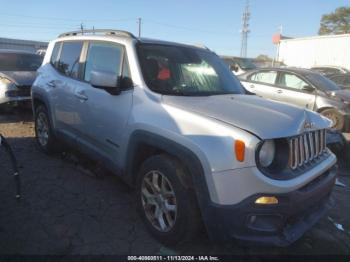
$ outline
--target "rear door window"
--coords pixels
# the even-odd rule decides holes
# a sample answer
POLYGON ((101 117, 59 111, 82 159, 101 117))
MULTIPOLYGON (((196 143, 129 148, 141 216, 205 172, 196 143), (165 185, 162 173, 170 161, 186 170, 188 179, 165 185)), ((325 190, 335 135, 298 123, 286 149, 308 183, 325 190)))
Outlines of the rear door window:
POLYGON ((91 42, 89 45, 85 68, 84 80, 89 82, 91 77, 91 72, 95 70, 98 71, 110 72, 114 73, 119 76, 121 75, 121 71, 123 60, 123 47, 117 44, 112 43, 100 42, 91 42))
POLYGON ((342 76, 338 76, 331 79, 333 82, 334 82, 339 85, 344 84, 344 82, 345 78, 342 76))
POLYGON ((57 67, 58 70, 62 73, 69 77, 75 78, 79 78, 80 57, 83 44, 83 42, 79 41, 76 41, 72 42, 64 42, 62 48, 60 56, 57 67))
POLYGON ((344 77, 344 79, 343 84, 346 85, 350 85, 350 76, 346 77, 344 77))
POLYGON ((256 73, 250 76, 250 80, 253 81, 263 83, 270 84, 274 85, 276 81, 277 76, 277 72, 275 71, 264 71, 266 72, 262 72, 256 73))

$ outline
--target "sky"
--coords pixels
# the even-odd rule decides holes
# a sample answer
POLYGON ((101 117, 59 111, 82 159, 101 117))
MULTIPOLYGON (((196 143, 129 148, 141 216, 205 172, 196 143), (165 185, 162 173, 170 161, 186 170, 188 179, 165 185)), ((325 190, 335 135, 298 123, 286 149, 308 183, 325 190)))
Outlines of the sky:
MULTIPOLYGON (((0 37, 35 40, 49 41, 57 37, 60 33, 79 29, 82 22, 85 28, 109 28, 126 30, 138 35, 138 29, 137 19, 141 16, 141 36, 146 37, 185 43, 202 44, 221 55, 239 55, 241 43, 240 29, 242 24, 242 15, 247 0, 218 0, 214 1, 204 0, 179 0, 175 1, 161 0, 98 0, 59 0, 55 1, 43 0, 0 0, 0 37)), ((283 35, 293 37, 312 36, 317 34, 322 15, 333 11, 339 6, 350 6, 350 0, 250 0, 251 17, 250 22, 250 33, 248 39, 248 57, 254 57, 263 54, 273 57, 277 49, 272 43, 272 35, 278 32, 278 28, 282 25, 283 35)))

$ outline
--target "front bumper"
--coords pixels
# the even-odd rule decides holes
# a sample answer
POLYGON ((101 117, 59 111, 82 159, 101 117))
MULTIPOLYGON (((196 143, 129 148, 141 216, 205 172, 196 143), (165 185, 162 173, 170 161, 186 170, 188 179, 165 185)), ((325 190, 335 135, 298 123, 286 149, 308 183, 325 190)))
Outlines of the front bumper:
POLYGON ((334 166, 298 190, 287 193, 277 194, 256 194, 235 205, 220 205, 212 203, 206 209, 206 217, 205 222, 209 236, 216 241, 226 241, 232 239, 237 239, 247 243, 251 242, 270 245, 282 246, 286 246, 292 243, 298 239, 321 218, 327 209, 329 197, 335 182, 336 174, 336 167, 334 166), (279 203, 274 205, 259 205, 255 204, 255 200, 261 196, 274 196, 278 198, 279 203))
POLYGON ((28 102, 32 101, 31 100, 31 96, 21 96, 17 97, 4 97, 0 98, 0 105, 7 105, 14 106, 28 102))

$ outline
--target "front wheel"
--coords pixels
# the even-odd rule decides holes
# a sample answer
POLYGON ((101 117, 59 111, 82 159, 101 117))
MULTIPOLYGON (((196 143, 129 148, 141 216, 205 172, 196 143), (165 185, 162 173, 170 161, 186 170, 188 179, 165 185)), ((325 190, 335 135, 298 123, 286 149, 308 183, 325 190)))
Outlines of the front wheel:
POLYGON ((321 114, 329 119, 333 122, 332 128, 333 128, 341 132, 344 127, 345 119, 344 121, 344 116, 339 113, 339 112, 334 109, 326 109, 322 111, 321 114))
POLYGON ((146 226, 152 235, 158 240, 167 245, 172 245, 187 241, 193 238, 197 233, 201 225, 200 215, 196 199, 193 190, 190 190, 190 185, 185 185, 186 178, 188 176, 178 161, 167 156, 163 155, 158 155, 150 158, 144 162, 140 170, 137 183, 137 207, 146 226))

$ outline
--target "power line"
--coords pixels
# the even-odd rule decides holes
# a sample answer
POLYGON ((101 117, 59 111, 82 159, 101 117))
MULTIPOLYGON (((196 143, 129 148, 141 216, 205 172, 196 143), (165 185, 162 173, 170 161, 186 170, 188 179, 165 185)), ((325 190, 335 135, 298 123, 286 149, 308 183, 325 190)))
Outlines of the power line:
POLYGON ((109 21, 113 22, 124 21, 128 21, 135 20, 135 18, 130 18, 112 19, 77 19, 58 17, 45 17, 25 15, 12 14, 4 13, 0 13, 1 16, 20 17, 42 20, 52 20, 71 21, 79 22, 81 21, 90 22, 109 21))
POLYGON ((149 22, 155 24, 156 24, 167 27, 175 28, 179 29, 184 30, 195 32, 200 32, 210 34, 221 35, 225 34, 226 36, 226 33, 222 32, 216 32, 208 31, 200 29, 192 28, 181 26, 171 24, 160 22, 153 20, 148 19, 144 19, 144 21, 149 22))

